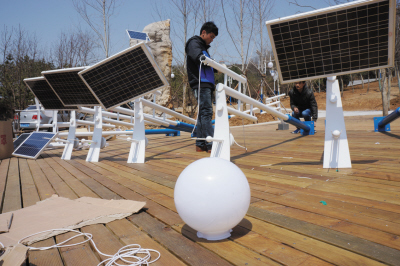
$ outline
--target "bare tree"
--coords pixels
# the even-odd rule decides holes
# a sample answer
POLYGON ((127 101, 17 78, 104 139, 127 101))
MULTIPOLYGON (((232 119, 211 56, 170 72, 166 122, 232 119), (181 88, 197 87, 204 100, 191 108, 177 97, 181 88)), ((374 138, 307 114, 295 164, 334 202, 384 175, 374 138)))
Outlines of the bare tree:
POLYGON ((263 50, 264 48, 264 40, 263 35, 265 28, 266 30, 265 23, 265 22, 269 17, 274 6, 275 0, 252 0, 253 9, 255 12, 253 13, 257 24, 258 24, 259 44, 259 50, 261 55, 260 58, 261 62, 259 63, 263 63, 263 59, 265 51, 263 50))
POLYGON ((93 36, 88 32, 84 32, 80 30, 77 32, 73 32, 67 33, 62 31, 57 42, 53 44, 53 49, 52 49, 55 66, 58 68, 63 68, 80 66, 84 66, 89 64, 94 61, 95 58, 93 53, 95 46, 93 40, 93 36))
POLYGON ((250 0, 221 0, 221 5, 225 21, 225 25, 228 33, 237 52, 241 60, 241 70, 244 74, 249 57, 250 45, 253 41, 254 21, 254 17, 252 16, 253 10, 250 0), (240 43, 240 48, 238 47, 236 43, 240 43), (228 23, 228 21, 232 21, 235 23, 228 23), (228 12, 228 8, 230 8, 230 12, 228 12), (227 16, 231 13, 231 17, 227 16))
POLYGON ((109 57, 110 49, 110 20, 114 13, 117 6, 117 0, 72 0, 75 9, 82 18, 90 27, 94 32, 96 34, 99 46, 101 46, 105 54, 105 58, 109 57))
POLYGON ((35 35, 24 30, 20 25, 17 29, 9 29, 5 26, 0 34, 1 38, 1 45, 0 49, 2 58, 1 62, 0 81, 0 92, 6 101, 10 109, 21 109, 25 108, 32 97, 31 93, 27 89, 23 81, 24 78, 39 76, 41 71, 50 69, 51 65, 43 59, 45 54, 40 50, 38 41, 35 35))
POLYGON ((175 18, 171 24, 171 29, 173 52, 173 58, 179 67, 173 68, 179 72, 183 79, 180 85, 182 88, 182 94, 174 94, 177 95, 182 95, 183 114, 186 114, 187 98, 187 89, 188 83, 186 69, 186 58, 185 45, 190 36, 194 35, 200 23, 200 17, 196 12, 199 8, 200 4, 195 0, 170 0, 169 2, 173 7, 170 12, 166 12, 167 9, 162 5, 153 5, 153 8, 159 19, 175 18))
POLYGON ((198 14, 202 16, 201 19, 201 24, 202 24, 208 21, 215 21, 220 9, 220 6, 218 1, 212 0, 199 0, 198 2, 199 6, 199 10, 201 10, 201 13, 198 14))

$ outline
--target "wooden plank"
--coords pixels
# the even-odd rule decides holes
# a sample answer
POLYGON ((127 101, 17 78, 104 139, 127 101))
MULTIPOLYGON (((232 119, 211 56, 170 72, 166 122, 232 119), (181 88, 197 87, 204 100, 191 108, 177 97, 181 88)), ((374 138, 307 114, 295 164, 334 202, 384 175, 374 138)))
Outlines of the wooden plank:
POLYGON ((0 205, 1 203, 0 211, 2 211, 4 202, 4 198, 7 180, 8 173, 10 161, 10 159, 4 159, 1 161, 0 168, 0 198, 1 200, 0 205))
MULTIPOLYGON (((155 191, 147 193, 142 196, 134 192, 135 191, 139 192, 142 190, 137 190, 136 184, 129 179, 121 179, 120 177, 113 174, 107 174, 108 180, 104 179, 98 180, 101 184, 113 187, 114 189, 118 190, 121 196, 127 199, 141 201, 145 201, 146 203, 145 207, 150 214, 153 215, 167 224, 172 225, 172 224, 181 223, 182 221, 178 214, 161 205, 165 205, 165 202, 160 201, 156 202, 149 200, 154 195, 158 195, 159 193, 155 191), (120 185, 124 183, 124 186, 120 185)), ((97 166, 89 163, 85 163, 86 166, 93 168, 97 166)), ((121 175, 124 176, 131 177, 131 175, 124 174, 120 172, 121 175)), ((114 169, 111 167, 107 167, 107 169, 112 171, 114 169)), ((96 163, 96 165, 100 165, 100 163, 96 163)), ((104 170, 103 173, 107 173, 104 170)), ((98 175, 92 175, 95 177, 98 175)), ((164 189, 169 189, 168 187, 164 189)))
MULTIPOLYGON (((159 266, 182 265, 187 265, 160 244, 154 240, 141 230, 126 219, 122 219, 120 220, 111 222, 106 225, 115 235, 119 237, 120 241, 125 245, 134 244, 139 244, 142 248, 149 249, 153 249, 159 251, 161 255, 160 259, 151 265, 159 266)), ((152 259, 156 258, 157 254, 151 253, 152 259)))
MULTIPOLYGON (((58 249, 57 248, 53 248, 53 249, 44 250, 40 251, 36 251, 30 250, 28 253, 28 258, 29 264, 27 265, 48 266, 60 266, 64 265, 63 260, 62 262, 61 256, 58 249)), ((56 244, 55 241, 54 237, 48 239, 37 242, 31 245, 31 246, 36 247, 47 247, 52 246, 56 244)))
POLYGON ((27 160, 32 176, 38 190, 40 199, 43 200, 50 197, 54 194, 56 193, 39 166, 35 160, 27 160))
POLYGON ((92 197, 96 198, 99 196, 96 194, 85 185, 82 182, 72 175, 59 164, 57 162, 55 158, 54 157, 50 157, 46 155, 41 155, 44 156, 45 160, 49 165, 49 166, 53 168, 66 184, 80 197, 92 197))
POLYGON ((60 177, 46 162, 43 158, 41 158, 36 160, 37 163, 46 177, 48 181, 49 181, 53 188, 59 196, 71 199, 75 199, 78 198, 76 194, 74 192, 60 177))
POLYGON ((2 211, 3 213, 8 212, 14 211, 19 209, 22 207, 22 203, 20 187, 20 180, 19 173, 18 158, 11 158, 10 161, 7 180, 6 186, 2 211))
MULTIPOLYGON (((340 209, 355 213, 360 214, 383 220, 390 221, 396 223, 400 223, 400 215, 399 213, 383 210, 376 207, 369 207, 358 204, 347 202, 338 198, 327 198, 323 197, 322 200, 324 200, 330 208, 340 209)), ((295 200, 299 200, 309 202, 321 202, 321 196, 317 196, 301 193, 292 192, 284 195, 284 198, 295 200)))
POLYGON ((131 216, 127 218, 158 242, 162 243, 165 247, 186 263, 190 265, 232 265, 225 260, 221 258, 214 253, 200 246, 173 230, 169 227, 155 219, 146 213, 142 212, 131 216))
POLYGON ((268 202, 258 202, 251 205, 254 207, 260 208, 289 217, 304 221, 309 223, 318 225, 350 235, 355 236, 396 249, 400 249, 400 239, 397 238, 397 235, 391 234, 374 229, 352 223, 346 220, 342 220, 333 218, 318 214, 305 211, 281 205, 268 202))
POLYGON ((251 231, 241 226, 236 226, 232 233, 231 239, 233 239, 240 244, 256 251, 276 261, 285 265, 302 265, 308 261, 313 261, 314 265, 332 265, 328 263, 310 255, 302 252, 296 249, 289 246, 276 241, 270 239, 257 233, 251 231))
POLYGON ((270 239, 287 245, 291 247, 315 256, 323 260, 336 265, 383 265, 383 264, 369 259, 359 255, 335 246, 295 232, 274 225, 269 223, 266 223, 260 220, 249 217, 245 218, 250 221, 250 225, 244 224, 241 225, 270 239))
MULTIPOLYGON (((80 266, 97 265, 100 261, 96 254, 91 250, 90 244, 86 243, 75 246, 69 247, 64 247, 59 249, 64 262, 64 266, 80 266)), ((71 237, 76 235, 76 233, 70 232, 56 236, 57 243, 64 241, 71 237)), ((73 239, 66 244, 75 244, 81 242, 85 239, 82 235, 73 239)))
POLYGON ((197 233, 198 232, 186 225, 174 226, 173 228, 183 235, 185 236, 211 251, 215 252, 217 255, 225 259, 234 265, 281 265, 266 256, 257 252, 255 252, 232 241, 227 240, 215 241, 208 241, 197 237, 197 233))
MULTIPOLYGON (((90 167, 96 167, 98 164, 87 163, 83 161, 79 161, 85 164, 86 168, 83 169, 84 165, 79 166, 79 162, 74 163, 77 167, 82 169, 84 171, 88 171, 92 177, 96 179, 96 182, 99 181, 98 186, 96 183, 96 189, 102 185, 109 186, 115 189, 122 195, 121 197, 132 200, 143 201, 147 202, 145 208, 148 209, 147 211, 161 220, 167 224, 172 225, 172 224, 181 223, 182 221, 178 214, 169 210, 169 209, 162 206, 156 202, 150 201, 146 198, 134 192, 133 190, 127 189, 127 187, 132 188, 135 186, 130 180, 117 178, 119 182, 125 184, 123 186, 112 180, 117 177, 115 175, 107 176, 109 179, 102 177, 96 173, 90 172, 90 167)), ((155 194, 158 192, 153 192, 149 194, 155 194)), ((109 167, 106 169, 110 170, 113 169, 109 167)), ((69 171, 75 171, 73 169, 69 169, 69 171)))
MULTIPOLYGON (((75 166, 77 164, 73 161, 65 161, 58 158, 56 158, 56 161, 61 165, 69 172, 89 188, 96 194, 101 198, 108 199, 120 199, 121 197, 116 194, 109 189, 105 187, 75 166)), ((78 166, 80 167, 80 165, 78 162, 78 166)))
POLYGON ((292 207, 311 212, 316 213, 322 214, 329 217, 345 220, 357 224, 376 229, 393 234, 397 234, 400 230, 400 224, 388 221, 381 222, 382 220, 366 216, 362 214, 358 213, 350 212, 346 210, 331 208, 327 205, 323 205, 319 202, 304 202, 297 200, 286 199, 285 197, 277 197, 269 199, 269 201, 283 205, 292 207))
MULTIPOLYGON (((36 187, 33 176, 37 173, 32 174, 28 165, 27 159, 23 159, 19 158, 19 163, 21 183, 21 190, 23 202, 23 207, 27 207, 35 204, 40 200, 39 193, 36 187)), ((41 251, 36 251, 28 250, 28 257, 27 262, 30 265, 50 265, 59 266, 64 265, 61 258, 60 254, 57 248, 41 251)), ((46 247, 54 245, 55 241, 54 237, 48 239, 37 242, 30 246, 37 247, 46 247)))
POLYGON ((329 183, 324 184, 316 184, 308 187, 310 188, 319 190, 324 191, 335 191, 339 193, 353 196, 363 198, 391 203, 396 204, 400 204, 400 199, 399 192, 395 192, 367 187, 363 187, 346 184, 348 185, 329 183))
POLYGON ((31 173, 26 159, 19 159, 20 176, 21 180, 21 190, 23 202, 23 207, 27 207, 36 204, 36 202, 40 201, 39 195, 35 184, 31 173))
MULTIPOLYGON (((386 263, 395 265, 395 261, 400 261, 400 251, 374 243, 370 241, 335 231, 330 229, 315 225, 282 215, 250 206, 248 213, 248 215, 256 218, 288 229, 313 238, 323 241, 327 243, 331 243, 343 249, 345 249, 361 254, 366 257, 372 258, 386 263)), ((357 260, 364 260, 365 257, 357 256, 357 260)), ((352 260, 354 256, 349 256, 349 260, 352 260)), ((320 258, 321 254, 317 254, 320 258)))
MULTIPOLYGON (((85 226, 80 230, 85 233, 89 233, 93 235, 93 240, 98 250, 105 254, 112 255, 118 252, 119 249, 123 247, 123 246, 117 237, 113 234, 102 224, 94 224, 96 225, 85 226)), ((103 255, 95 251, 102 261, 109 258, 109 257, 103 255)), ((92 249, 95 250, 93 245, 91 242, 92 249)))

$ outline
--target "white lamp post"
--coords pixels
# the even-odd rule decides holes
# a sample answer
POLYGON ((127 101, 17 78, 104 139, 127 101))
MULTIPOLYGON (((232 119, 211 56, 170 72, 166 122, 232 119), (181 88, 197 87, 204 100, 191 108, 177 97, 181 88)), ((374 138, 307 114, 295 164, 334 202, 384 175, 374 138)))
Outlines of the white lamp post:
MULTIPOLYGON (((268 68, 270 68, 270 73, 273 78, 274 82, 274 95, 276 90, 275 87, 275 82, 277 82, 278 90, 278 95, 280 95, 280 91, 278 77, 278 71, 277 73, 276 69, 273 69, 274 65, 271 59, 271 55, 270 57, 270 61, 268 64, 268 68)), ((283 125, 285 124, 282 119, 278 119, 281 120, 281 124, 278 125, 278 129, 280 130, 284 130, 288 129, 288 125, 283 125)), ((280 111, 281 107, 280 109, 281 104, 279 104, 278 111, 280 111)), ((278 97, 278 101, 280 101, 280 97, 278 97)))

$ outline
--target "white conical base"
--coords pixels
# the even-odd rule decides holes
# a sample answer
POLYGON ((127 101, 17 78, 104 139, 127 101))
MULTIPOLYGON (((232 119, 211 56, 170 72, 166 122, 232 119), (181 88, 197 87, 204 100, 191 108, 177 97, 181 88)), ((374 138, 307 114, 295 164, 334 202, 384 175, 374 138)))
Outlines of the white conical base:
POLYGON ((203 238, 211 241, 215 241, 225 239, 231 236, 232 229, 229 230, 224 232, 213 234, 207 234, 199 232, 197 232, 197 237, 199 238, 203 238))
POLYGON ((338 80, 334 77, 330 77, 327 79, 326 104, 326 115, 325 134, 324 155, 323 168, 351 168, 351 162, 348 142, 344 119, 344 115, 342 105, 338 80))

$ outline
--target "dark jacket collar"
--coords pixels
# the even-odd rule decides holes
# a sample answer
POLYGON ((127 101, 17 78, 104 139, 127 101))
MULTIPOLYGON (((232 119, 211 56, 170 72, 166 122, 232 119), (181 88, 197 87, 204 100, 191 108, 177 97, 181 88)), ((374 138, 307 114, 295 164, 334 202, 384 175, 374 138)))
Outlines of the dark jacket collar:
POLYGON ((190 42, 193 40, 195 40, 199 42, 204 46, 206 47, 206 51, 207 50, 212 46, 206 44, 206 42, 199 36, 196 35, 192 37, 186 42, 185 49, 186 50, 189 43, 190 42))

